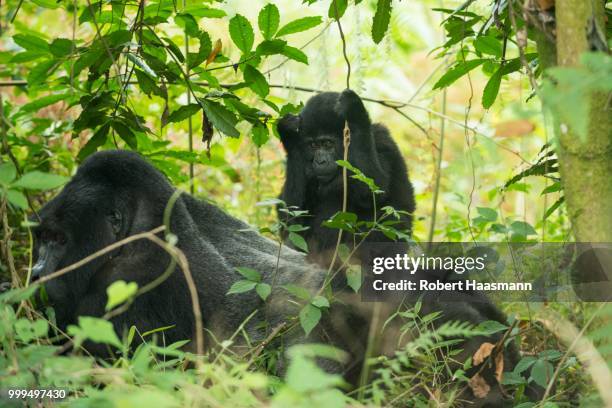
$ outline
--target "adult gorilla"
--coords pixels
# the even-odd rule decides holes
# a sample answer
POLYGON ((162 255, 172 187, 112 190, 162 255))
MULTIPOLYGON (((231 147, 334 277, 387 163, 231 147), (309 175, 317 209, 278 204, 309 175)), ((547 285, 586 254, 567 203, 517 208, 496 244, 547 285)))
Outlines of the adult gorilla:
MULTIPOLYGON (((291 283, 313 290, 320 288, 326 272, 305 262, 305 255, 283 246, 278 260, 278 244, 248 229, 246 224, 228 215, 213 205, 182 193, 174 204, 169 223, 171 232, 178 237, 177 246, 186 256, 197 290, 205 329, 220 340, 227 339, 255 310, 260 309, 248 322, 245 329, 255 343, 265 337, 264 322, 273 327, 298 314, 298 309, 281 286, 291 283), (264 282, 276 282, 266 306, 254 291, 233 295, 226 295, 232 284, 242 278, 235 271, 235 267, 249 267, 259 272, 264 282)), ((124 151, 108 151, 94 154, 80 166, 77 173, 60 194, 44 206, 39 213, 41 221, 35 230, 35 248, 37 260, 32 273, 37 277, 42 277, 77 262, 103 248, 135 234, 151 230, 163 224, 165 210, 175 190, 161 173, 135 153, 124 151)), ((63 331, 81 315, 104 316, 107 299, 106 289, 114 281, 136 282, 141 288, 165 273, 171 259, 168 253, 149 240, 142 239, 130 242, 71 271, 45 283, 48 297, 56 312, 57 323, 63 331)), ((126 311, 110 318, 119 334, 134 325, 142 332, 169 326, 173 326, 164 332, 167 343, 194 338, 194 319, 191 299, 185 278, 178 267, 159 286, 137 297, 126 311)), ((359 321, 371 322, 372 304, 360 302, 357 294, 339 294, 345 304, 334 304, 308 340, 314 342, 329 341, 352 354, 351 364, 341 368, 357 378, 368 340, 369 325, 353 325, 356 314, 359 321)), ((440 311, 446 319, 462 319, 476 324, 489 319, 502 320, 495 306, 481 307, 459 294, 447 301, 431 292, 423 301, 423 312, 440 311)), ((465 358, 470 357, 486 338, 478 337, 463 344, 465 358)), ((304 340, 299 326, 285 336, 286 345, 304 340)), ((399 336, 385 331, 380 340, 393 340, 394 345, 375 351, 391 353, 399 336)), ((107 349, 95 344, 85 344, 89 352, 106 357, 107 349)), ((517 360, 516 352, 506 353, 506 368, 511 369, 517 360)), ((482 402, 501 399, 501 393, 492 391, 482 402)), ((329 370, 341 370, 337 365, 321 362, 329 370)), ((498 341, 500 334, 487 338, 492 342, 498 341)), ((398 305, 389 305, 389 315, 398 305)), ((382 333, 380 326, 375 332, 382 333)))
MULTIPOLYGON (((164 209, 175 190, 161 173, 135 153, 124 151, 107 151, 93 155, 80 166, 77 173, 58 195, 40 210, 41 223, 35 228, 35 246, 37 260, 32 275, 42 277, 76 262, 97 251, 126 237, 150 230, 163 224, 164 209)), ((170 221, 170 231, 178 237, 177 247, 186 255, 198 294, 205 327, 219 338, 227 338, 262 302, 254 291, 237 295, 225 296, 231 285, 242 277, 234 271, 236 267, 249 267, 261 272, 264 281, 270 282, 277 265, 278 244, 248 229, 246 224, 228 215, 213 205, 184 194, 174 204, 170 221)), ((149 240, 141 239, 127 244, 45 284, 48 297, 55 310, 58 325, 62 329, 76 322, 79 315, 104 316, 107 299, 106 288, 114 281, 136 282, 141 288, 165 272, 171 259, 168 253, 149 240)), ((191 301, 185 278, 177 266, 168 279, 152 290, 136 298, 127 311, 111 319, 118 333, 134 325, 142 332, 166 326, 174 326, 164 332, 167 342, 194 338, 194 320, 191 301)), ((290 282, 307 286, 322 282, 321 271, 307 264, 302 254, 287 248, 282 251, 278 271, 277 287, 290 282)), ((285 302, 282 315, 273 307, 267 307, 268 317, 259 312, 249 323, 250 334, 256 339, 263 334, 252 328, 265 319, 273 326, 290 312, 290 304, 285 302)))
MULTIPOLYGON (((286 179, 280 198, 289 206, 295 206, 308 211, 308 216, 287 220, 291 224, 300 224, 310 227, 304 232, 311 254, 325 253, 336 246, 337 230, 325 227, 320 224, 342 209, 343 185, 342 172, 336 161, 343 158, 343 131, 346 121, 349 126, 351 137, 348 154, 348 161, 376 183, 384 193, 376 195, 377 220, 381 215, 381 208, 388 206, 407 212, 394 227, 399 230, 410 231, 412 227, 412 214, 415 208, 413 188, 408 178, 407 168, 401 155, 387 128, 380 124, 372 124, 361 100, 357 94, 347 89, 341 93, 325 92, 312 97, 298 116, 288 114, 279 121, 277 128, 287 154, 286 179)), ((373 219, 373 202, 372 193, 367 185, 349 177, 347 210, 357 215, 359 220, 369 221, 373 219)), ((366 242, 385 242, 390 241, 381 232, 369 233, 366 242)), ((345 243, 352 243, 354 238, 345 234, 345 243)), ((366 245, 362 245, 358 254, 361 255, 366 245)))

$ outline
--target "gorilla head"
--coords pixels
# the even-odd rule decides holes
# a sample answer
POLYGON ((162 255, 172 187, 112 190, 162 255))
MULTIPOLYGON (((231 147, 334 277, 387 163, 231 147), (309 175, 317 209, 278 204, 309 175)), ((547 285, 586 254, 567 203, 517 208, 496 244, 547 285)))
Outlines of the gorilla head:
POLYGON ((316 95, 309 100, 299 116, 289 114, 282 118, 278 124, 279 134, 283 137, 283 141, 290 139, 296 140, 303 154, 305 162, 304 170, 309 178, 315 177, 321 183, 330 182, 339 172, 339 167, 335 162, 343 158, 343 136, 344 120, 338 110, 339 93, 333 92, 327 92, 316 95))

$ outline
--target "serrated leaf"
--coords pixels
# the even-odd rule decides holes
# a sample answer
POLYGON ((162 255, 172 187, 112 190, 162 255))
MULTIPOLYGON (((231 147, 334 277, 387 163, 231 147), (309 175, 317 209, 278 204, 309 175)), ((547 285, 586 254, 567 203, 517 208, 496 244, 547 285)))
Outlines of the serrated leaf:
POLYGON ((233 294, 237 294, 247 292, 253 289, 257 286, 257 282, 255 282, 248 280, 241 280, 236 282, 231 286, 231 287, 227 293, 227 295, 233 294))
POLYGON ((261 280, 261 274, 257 271, 251 268, 245 267, 238 267, 234 269, 236 269, 238 273, 239 273, 248 280, 256 282, 260 282, 261 280))
POLYGON ((74 336, 79 336, 83 339, 89 339, 94 342, 112 345, 118 348, 122 347, 121 343, 114 330, 113 324, 107 320, 86 316, 80 316, 78 320, 79 322, 79 326, 68 326, 68 333, 74 336))
POLYGON ((372 37, 373 41, 377 44, 383 39, 385 34, 388 29, 390 20, 392 4, 392 0, 378 0, 376 10, 373 21, 372 30, 372 37))
POLYGON ((36 190, 46 190, 56 188, 64 184, 68 181, 68 178, 63 176, 37 171, 33 171, 25 174, 11 185, 14 187, 36 190))
POLYGON ((260 296, 261 299, 265 301, 267 299, 271 292, 271 286, 265 283, 260 283, 256 285, 255 289, 256 293, 260 296))
POLYGON ((291 46, 286 45, 283 49, 281 53, 285 56, 296 61, 303 63, 307 65, 308 63, 308 58, 306 54, 299 49, 291 46))
POLYGON ((258 16, 258 25, 264 39, 269 40, 273 38, 275 33, 278 29, 280 21, 280 14, 278 8, 273 4, 268 4, 262 8, 258 16))
POLYGON ((182 106, 176 110, 171 113, 168 118, 168 123, 179 122, 188 118, 197 113, 202 107, 198 104, 191 104, 182 106))
POLYGON ((249 21, 243 16, 238 14, 232 18, 229 23, 229 28, 230 36, 235 45, 244 53, 248 53, 251 49, 253 45, 254 39, 254 35, 252 27, 249 21))
POLYGON ((308 246, 306 242, 302 236, 293 232, 289 232, 288 237, 288 238, 294 246, 305 252, 308 252, 308 246))
POLYGON ((468 72, 477 67, 486 61, 485 59, 476 59, 457 63, 456 65, 444 74, 436 83, 433 88, 434 90, 439 88, 443 88, 449 86, 468 72))
POLYGON ((269 86, 266 79, 263 74, 254 67, 250 65, 246 65, 244 71, 244 80, 255 93, 264 99, 269 93, 269 86))
POLYGON ((485 87, 483 91, 482 104, 483 108, 488 109, 492 106, 496 99, 499 92, 501 82, 502 78, 502 74, 501 69, 498 69, 490 78, 485 87))
POLYGON ((208 118, 212 122, 213 126, 223 133, 231 137, 240 137, 240 132, 234 127, 238 122, 238 120, 234 114, 224 106, 216 102, 206 99, 202 100, 204 110, 208 118))
POLYGON ((276 36, 277 38, 296 33, 305 31, 317 26, 322 23, 322 18, 319 16, 310 16, 294 20, 286 24, 277 31, 276 36))
POLYGON ((302 327, 307 337, 310 333, 316 326, 319 322, 321 318, 321 310, 318 308, 308 303, 299 313, 300 324, 302 327))

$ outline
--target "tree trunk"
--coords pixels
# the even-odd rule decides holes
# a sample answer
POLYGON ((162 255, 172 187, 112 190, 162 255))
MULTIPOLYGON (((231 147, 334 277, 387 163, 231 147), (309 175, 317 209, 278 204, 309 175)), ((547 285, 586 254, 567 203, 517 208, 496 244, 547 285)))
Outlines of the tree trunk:
MULTIPOLYGON (((555 129, 559 142, 557 152, 566 205, 576 240, 584 242, 612 242, 612 140, 610 106, 605 94, 593 94, 591 100, 587 138, 582 140, 573 131, 563 124, 563 117, 555 121, 555 129)), ((580 65, 580 56, 590 49, 587 34, 590 19, 595 18, 600 27, 605 27, 604 18, 604 3, 600 0, 556 0, 556 43, 557 65, 567 67, 575 67, 580 65)))

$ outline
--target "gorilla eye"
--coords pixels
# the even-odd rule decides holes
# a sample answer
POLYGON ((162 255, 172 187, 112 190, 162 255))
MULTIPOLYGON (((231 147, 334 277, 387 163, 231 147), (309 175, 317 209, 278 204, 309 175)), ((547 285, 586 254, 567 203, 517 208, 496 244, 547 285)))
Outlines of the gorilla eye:
POLYGON ((110 213, 109 215, 109 219, 112 229, 115 234, 118 234, 121 229, 122 223, 122 215, 119 211, 115 210, 110 213))
POLYGON ((318 148, 318 143, 316 141, 312 141, 311 143, 310 141, 310 147, 314 149, 318 148))

